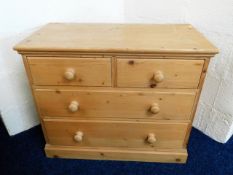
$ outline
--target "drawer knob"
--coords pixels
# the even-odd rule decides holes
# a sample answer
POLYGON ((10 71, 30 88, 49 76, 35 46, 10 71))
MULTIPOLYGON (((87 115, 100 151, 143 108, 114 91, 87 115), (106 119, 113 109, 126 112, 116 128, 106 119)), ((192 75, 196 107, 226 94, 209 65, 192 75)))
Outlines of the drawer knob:
POLYGON ((155 114, 159 113, 160 109, 158 103, 153 103, 150 109, 151 113, 155 114))
POLYGON ((77 131, 74 136, 74 140, 79 143, 80 142, 82 142, 83 138, 83 134, 84 136, 83 132, 79 131, 77 131))
POLYGON ((153 78, 156 83, 162 82, 164 79, 164 75, 162 71, 157 71, 154 73, 154 77, 153 78))
POLYGON ((65 79, 69 80, 73 80, 75 77, 75 70, 73 69, 67 69, 64 74, 65 79))
POLYGON ((155 134, 153 133, 149 133, 147 137, 147 142, 151 144, 154 144, 156 141, 155 134))
POLYGON ((71 112, 75 112, 78 111, 79 107, 79 103, 76 101, 70 101, 72 102, 68 105, 70 106, 68 107, 71 112))

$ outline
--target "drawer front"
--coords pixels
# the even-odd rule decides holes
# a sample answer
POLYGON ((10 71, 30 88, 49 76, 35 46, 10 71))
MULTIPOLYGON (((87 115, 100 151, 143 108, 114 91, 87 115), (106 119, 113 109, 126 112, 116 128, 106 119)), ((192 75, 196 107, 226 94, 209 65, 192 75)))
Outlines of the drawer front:
POLYGON ((62 119, 58 120, 50 119, 44 119, 44 122, 49 142, 49 144, 56 145, 61 145, 72 146, 74 145, 82 147, 117 147, 140 148, 183 148, 184 139, 187 131, 188 123, 169 123, 161 122, 157 123, 143 122, 104 121, 98 120, 66 120, 62 119))
POLYGON ((68 89, 36 89, 35 93, 40 112, 42 116, 76 117, 88 119, 97 118, 111 118, 134 119, 163 119, 167 120, 176 119, 185 120, 190 118, 190 116, 196 94, 195 90, 147 90, 140 91, 108 89, 100 90, 86 88, 72 89, 74 90, 68 89))
POLYGON ((165 59, 117 59, 117 87, 145 87, 156 88, 154 87, 163 88, 197 88, 202 70, 204 62, 203 60, 187 60, 165 59))
POLYGON ((28 57, 28 61, 31 73, 33 84, 38 85, 68 85, 89 86, 111 86, 111 58, 76 58, 42 57, 28 57))

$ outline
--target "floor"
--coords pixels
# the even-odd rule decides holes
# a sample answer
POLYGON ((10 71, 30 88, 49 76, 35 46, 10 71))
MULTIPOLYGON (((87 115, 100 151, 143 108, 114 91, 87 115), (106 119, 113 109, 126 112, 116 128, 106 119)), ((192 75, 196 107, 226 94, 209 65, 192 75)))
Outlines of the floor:
POLYGON ((189 156, 187 164, 172 164, 150 163, 132 162, 110 161, 77 160, 63 159, 50 159, 45 157, 43 149, 45 143, 40 126, 37 126, 13 137, 9 137, 2 123, 0 121, 0 175, 10 175, 14 174, 21 175, 77 175, 149 175, 233 175, 233 138, 226 144, 221 144, 212 140, 195 129, 192 130, 191 136, 188 148, 189 156))

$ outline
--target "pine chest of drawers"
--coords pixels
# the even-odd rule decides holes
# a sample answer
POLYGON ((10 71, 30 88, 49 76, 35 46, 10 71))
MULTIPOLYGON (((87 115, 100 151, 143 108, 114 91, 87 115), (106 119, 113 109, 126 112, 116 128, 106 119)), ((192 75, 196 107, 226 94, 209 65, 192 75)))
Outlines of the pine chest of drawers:
POLYGON ((55 23, 46 25, 14 47, 22 56, 40 117, 42 127, 46 141, 45 152, 48 157, 124 160, 185 163, 187 158, 187 144, 193 119, 210 58, 219 51, 190 25, 171 25, 109 24, 61 24, 55 23))

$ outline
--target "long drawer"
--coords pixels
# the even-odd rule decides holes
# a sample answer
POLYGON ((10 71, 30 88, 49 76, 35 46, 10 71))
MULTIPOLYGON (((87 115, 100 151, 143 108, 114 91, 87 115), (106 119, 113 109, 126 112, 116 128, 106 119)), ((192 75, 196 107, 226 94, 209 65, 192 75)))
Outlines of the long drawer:
POLYGON ((111 86, 111 58, 82 58, 48 57, 27 57, 30 69, 33 84, 38 85, 67 85, 88 86, 111 86))
POLYGON ((99 118, 131 119, 155 119, 174 120, 172 119, 181 120, 189 120, 195 99, 196 94, 196 90, 152 90, 130 90, 108 89, 78 88, 64 88, 56 87, 58 88, 44 89, 35 89, 35 95, 39 109, 42 116, 61 117, 73 117, 86 119, 99 118))
POLYGON ((157 122, 153 123, 149 122, 132 122, 100 120, 76 120, 54 119, 44 119, 43 121, 46 129, 47 137, 48 135, 49 144, 55 145, 74 146, 72 145, 83 147, 117 147, 140 148, 169 148, 167 149, 176 148, 183 148, 184 140, 188 126, 188 123, 184 123, 172 122, 174 123, 157 122))
POLYGON ((170 59, 117 59, 117 87, 135 87, 158 88, 197 88, 202 71, 204 60, 192 60, 170 59))

